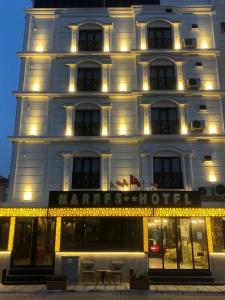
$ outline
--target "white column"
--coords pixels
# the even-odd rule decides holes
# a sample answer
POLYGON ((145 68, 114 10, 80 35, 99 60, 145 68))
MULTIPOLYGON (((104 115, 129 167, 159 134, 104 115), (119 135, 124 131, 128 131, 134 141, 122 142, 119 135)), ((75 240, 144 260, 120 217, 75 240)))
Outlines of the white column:
POLYGON ((106 191, 110 190, 110 164, 111 154, 101 154, 101 189, 102 191, 106 191))
POLYGON ((181 91, 185 89, 184 79, 183 72, 183 62, 176 62, 177 79, 177 90, 180 90, 181 91))
POLYGON ((188 134, 188 128, 186 118, 186 105, 184 104, 179 104, 179 113, 180 129, 180 134, 184 135, 188 134))
POLYGON ((192 159, 193 153, 189 153, 185 155, 186 163, 187 176, 187 180, 188 190, 193 190, 194 185, 193 176, 193 170, 192 159))
POLYGON ((174 49, 178 50, 181 49, 181 44, 180 29, 180 23, 174 23, 173 26, 174 32, 173 30, 174 34, 174 49))
POLYGON ((102 92, 108 92, 109 90, 109 65, 107 64, 102 64, 102 92))
POLYGON ((141 87, 143 91, 148 91, 149 89, 149 64, 148 62, 144 62, 140 65, 142 65, 142 87, 141 87))
POLYGON ((147 49, 147 30, 146 23, 140 23, 138 24, 140 29, 139 32, 139 42, 138 49, 145 50, 147 49))
POLYGON ((149 135, 151 133, 150 114, 150 104, 144 104, 143 107, 143 134, 145 135, 149 135))
POLYGON ((70 154, 62 154, 63 160, 63 191, 68 191, 70 190, 71 176, 72 160, 72 155, 70 154))
POLYGON ((110 39, 111 25, 104 25, 104 52, 109 52, 111 50, 110 47, 110 39))
POLYGON ((108 115, 109 117, 109 107, 107 106, 101 106, 101 136, 108 136, 109 132, 108 123, 109 125, 108 115))
POLYGON ((68 91, 72 93, 75 92, 76 92, 76 65, 74 64, 67 64, 67 65, 69 68, 69 84, 68 91))
POLYGON ((188 176, 187 172, 185 159, 185 155, 183 154, 181 157, 182 175, 183 173, 183 185, 185 190, 186 190, 190 189, 188 187, 188 182, 187 180, 188 176))
POLYGON ((72 106, 64 106, 64 107, 66 111, 66 122, 65 135, 68 136, 73 136, 74 134, 74 125, 73 127, 74 120, 73 116, 74 114, 74 107, 72 106))
POLYGON ((77 52, 78 50, 78 32, 79 34, 78 26, 76 25, 71 25, 69 26, 71 29, 71 46, 70 51, 73 52, 77 52))

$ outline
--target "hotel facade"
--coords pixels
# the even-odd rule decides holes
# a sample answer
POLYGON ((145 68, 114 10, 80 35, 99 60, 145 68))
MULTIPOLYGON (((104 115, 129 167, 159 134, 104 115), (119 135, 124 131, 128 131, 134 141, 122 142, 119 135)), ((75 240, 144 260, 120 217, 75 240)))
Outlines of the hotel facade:
POLYGON ((14 93, 17 99, 17 109, 14 135, 10 137, 13 145, 12 161, 8 199, 0 206, 0 265, 5 283, 37 281, 44 281, 44 274, 66 272, 72 278, 82 279, 85 263, 90 261, 92 270, 107 269, 116 261, 120 261, 123 280, 128 280, 130 269, 139 275, 148 271, 155 282, 169 281, 162 276, 178 276, 184 280, 193 275, 201 281, 208 280, 225 281, 225 251, 225 55, 225 8, 222 0, 189 0, 187 5, 175 0, 104 1, 34 0, 32 8, 26 10, 25 32, 23 50, 17 54, 21 60, 21 70, 18 90, 14 93), (31 273, 39 275, 32 279, 31 273))

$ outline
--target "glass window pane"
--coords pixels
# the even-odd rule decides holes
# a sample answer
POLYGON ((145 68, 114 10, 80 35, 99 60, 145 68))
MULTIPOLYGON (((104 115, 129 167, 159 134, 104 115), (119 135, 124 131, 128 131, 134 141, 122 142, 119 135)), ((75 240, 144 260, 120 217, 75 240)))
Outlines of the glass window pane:
POLYGON ((162 232, 163 238, 162 236, 163 241, 164 257, 164 268, 167 269, 177 269, 177 236, 176 223, 176 219, 172 218, 162 218, 162 232))
POLYGON ((163 262, 162 257, 163 255, 162 238, 161 218, 149 218, 148 229, 148 233, 149 241, 148 239, 149 255, 149 268, 156 269, 162 269, 163 267, 163 262))

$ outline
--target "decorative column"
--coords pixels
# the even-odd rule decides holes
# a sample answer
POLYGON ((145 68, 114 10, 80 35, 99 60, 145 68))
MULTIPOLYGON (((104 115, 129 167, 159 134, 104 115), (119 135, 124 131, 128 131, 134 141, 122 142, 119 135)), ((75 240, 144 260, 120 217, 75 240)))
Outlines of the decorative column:
POLYGON ((174 49, 178 50, 181 49, 181 45, 180 30, 180 23, 175 23, 173 24, 174 34, 174 49))
POLYGON ((185 190, 189 190, 188 183, 187 184, 188 179, 188 175, 186 165, 186 161, 185 156, 186 158, 185 154, 182 154, 181 159, 181 163, 183 178, 183 185, 185 190))
POLYGON ((140 22, 137 24, 139 29, 138 32, 138 36, 139 34, 137 41, 138 39, 138 46, 137 48, 142 50, 146 50, 147 48, 147 27, 145 22, 140 22))
POLYGON ((73 119, 74 111, 74 107, 72 106, 63 106, 64 109, 65 107, 66 113, 66 122, 65 135, 68 136, 73 136, 74 134, 74 129, 73 125, 74 121, 73 119))
POLYGON ((142 118, 143 129, 142 134, 146 135, 150 135, 151 133, 151 125, 150 121, 151 123, 150 110, 150 106, 152 105, 148 104, 143 104, 142 107, 143 112, 142 113, 143 117, 142 118))
POLYGON ((206 224, 207 239, 208 245, 208 249, 209 253, 213 253, 213 244, 212 233, 211 218, 209 217, 207 217, 205 218, 206 224))
POLYGON ((74 64, 67 64, 67 65, 69 68, 69 86, 68 91, 72 93, 75 92, 76 92, 76 77, 75 79, 76 75, 75 77, 76 73, 76 65, 74 64))
POLYGON ((109 134, 109 112, 110 106, 101 106, 101 136, 108 136, 109 134))
POLYGON ((110 47, 110 38, 111 34, 110 33, 112 25, 104 25, 104 52, 109 52, 111 50, 110 47))
POLYGON ((146 153, 141 153, 140 158, 140 165, 139 170, 140 168, 139 174, 140 172, 139 177, 140 177, 142 181, 141 183, 143 184, 143 181, 145 184, 149 184, 149 183, 154 181, 153 170, 153 158, 152 154, 146 153))
POLYGON ((13 246, 15 231, 16 219, 15 217, 11 217, 10 220, 9 236, 8 241, 8 245, 7 249, 8 251, 12 251, 13 250, 13 246))
POLYGON ((56 220, 56 226, 55 241, 55 252, 59 252, 60 251, 61 237, 61 217, 57 217, 56 220))
POLYGON ((102 191, 106 191, 110 190, 110 165, 111 153, 103 153, 105 154, 101 154, 101 189, 102 191))
POLYGON ((70 51, 73 52, 77 52, 78 50, 78 36, 79 32, 78 27, 77 25, 70 25, 69 28, 71 28, 71 46, 70 51))
POLYGON ((102 64, 102 92, 108 92, 109 90, 109 64, 102 64))
POLYGON ((186 166, 187 176, 187 184, 188 190, 192 191, 194 186, 193 181, 193 171, 192 160, 193 152, 189 152, 191 153, 186 153, 185 157, 186 159, 186 164, 187 168, 186 166))
POLYGON ((181 62, 176 62, 177 72, 177 90, 182 91, 185 89, 184 79, 183 74, 183 62, 179 61, 181 62))
POLYGON ((180 128, 180 134, 184 135, 188 134, 188 129, 186 117, 186 104, 179 104, 179 112, 180 128))
POLYGON ((148 253, 149 250, 147 249, 149 249, 148 242, 149 244, 148 239, 148 217, 143 217, 143 251, 146 253, 148 253))
POLYGON ((140 65, 142 65, 142 87, 141 87, 143 91, 149 91, 149 62, 144 62, 140 65))
POLYGON ((70 154, 62 154, 63 160, 64 160, 63 163, 63 191, 69 191, 70 189, 71 176, 72 160, 72 155, 70 154))

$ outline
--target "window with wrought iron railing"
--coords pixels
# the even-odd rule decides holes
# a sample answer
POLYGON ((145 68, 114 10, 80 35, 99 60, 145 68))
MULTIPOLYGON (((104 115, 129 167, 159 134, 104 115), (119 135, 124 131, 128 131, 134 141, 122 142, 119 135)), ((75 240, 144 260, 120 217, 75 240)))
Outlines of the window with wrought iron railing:
POLYGON ((156 66, 151 66, 150 69, 150 85, 152 90, 175 90, 176 88, 176 81, 175 70, 174 66, 164 66, 158 65, 156 66))
POLYGON ((79 51, 102 51, 103 49, 103 34, 102 30, 79 30, 79 51))
POLYGON ((100 134, 100 111, 98 110, 76 110, 75 115, 74 133, 75 133, 76 136, 99 136, 100 134))
POLYGON ((100 158, 96 157, 77 157, 79 158, 74 158, 73 164, 72 185, 72 189, 99 189, 100 187, 100 158))
POLYGON ((153 164, 154 178, 154 182, 158 184, 158 188, 161 189, 183 189, 183 176, 181 168, 181 162, 179 157, 154 157, 153 164))
POLYGON ((77 87, 78 91, 100 91, 101 89, 101 69, 99 68, 78 68, 77 75, 77 87))
POLYGON ((147 30, 148 36, 148 48, 151 49, 171 49, 173 48, 173 44, 172 33, 171 28, 156 28, 152 27, 154 28, 148 28, 148 32, 147 30))
POLYGON ((175 108, 163 108, 159 107, 161 108, 152 108, 151 111, 151 122, 152 134, 179 134, 179 122, 177 114, 177 109, 175 108))

